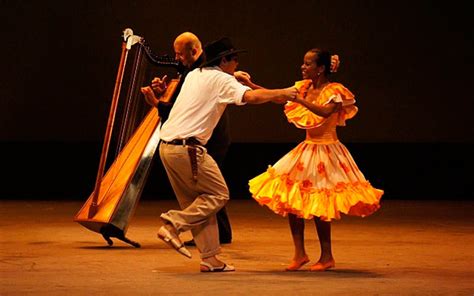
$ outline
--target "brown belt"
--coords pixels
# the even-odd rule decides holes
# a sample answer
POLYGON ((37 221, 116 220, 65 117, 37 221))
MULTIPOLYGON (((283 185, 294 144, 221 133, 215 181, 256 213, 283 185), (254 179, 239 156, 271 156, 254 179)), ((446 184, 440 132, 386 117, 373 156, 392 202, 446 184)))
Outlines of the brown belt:
POLYGON ((163 143, 174 145, 184 145, 182 146, 189 145, 193 146, 196 145, 201 145, 201 144, 196 138, 192 137, 191 138, 185 139, 175 139, 170 141, 166 141, 162 140, 163 143))

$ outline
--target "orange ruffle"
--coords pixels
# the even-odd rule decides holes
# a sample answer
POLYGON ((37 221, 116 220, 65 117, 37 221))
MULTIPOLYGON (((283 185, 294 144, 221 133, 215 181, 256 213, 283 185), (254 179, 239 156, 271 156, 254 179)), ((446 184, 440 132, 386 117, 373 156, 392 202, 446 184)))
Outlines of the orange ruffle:
MULTIPOLYGON (((344 126, 347 119, 353 118, 359 109, 354 105, 355 101, 354 96, 349 90, 339 83, 330 83, 323 88, 319 96, 313 103, 320 105, 324 105, 333 101, 337 103, 342 103, 342 108, 338 115, 337 125, 344 126)), ((305 107, 297 103, 289 101, 285 106, 284 112, 287 117, 288 121, 294 124, 299 128, 305 129, 309 129, 317 127, 323 124, 328 119, 315 114, 305 107)), ((300 95, 304 97, 307 90, 311 84, 311 80, 303 80, 295 83, 295 87, 300 91, 300 95)))
POLYGON ((363 183, 359 182, 350 184, 346 183, 338 183, 334 188, 320 189, 312 187, 310 183, 306 182, 296 182, 292 180, 286 175, 276 176, 271 166, 267 171, 249 181, 249 188, 253 198, 261 205, 265 205, 277 214, 285 216, 289 213, 294 214, 301 218, 310 219, 315 216, 320 218, 325 221, 330 221, 334 219, 340 219, 340 213, 364 217, 371 214, 380 208, 380 201, 383 191, 372 187, 368 181, 363 183))

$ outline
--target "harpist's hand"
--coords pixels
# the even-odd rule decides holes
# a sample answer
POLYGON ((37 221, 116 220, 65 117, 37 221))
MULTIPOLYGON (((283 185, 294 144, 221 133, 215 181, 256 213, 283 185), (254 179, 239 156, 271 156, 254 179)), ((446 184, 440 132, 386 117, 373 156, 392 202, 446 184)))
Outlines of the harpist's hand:
POLYGON ((164 93, 167 87, 167 85, 166 81, 167 75, 164 75, 162 78, 156 77, 152 80, 151 88, 152 88, 155 94, 155 95, 160 96, 164 93))
POLYGON ((145 100, 147 103, 154 107, 157 107, 158 101, 158 99, 156 98, 154 93, 151 87, 150 86, 146 86, 141 88, 141 92, 144 94, 145 100))

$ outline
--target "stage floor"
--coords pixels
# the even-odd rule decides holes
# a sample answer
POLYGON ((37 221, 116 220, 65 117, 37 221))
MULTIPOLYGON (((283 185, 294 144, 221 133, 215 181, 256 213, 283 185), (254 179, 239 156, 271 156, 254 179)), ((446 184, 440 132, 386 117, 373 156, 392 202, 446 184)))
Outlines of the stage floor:
MULTIPOLYGON (((156 238, 156 232, 161 223, 158 217, 161 212, 178 206, 174 201, 141 201, 127 232, 128 237, 141 243, 142 247, 137 249, 117 240, 110 248, 100 235, 72 221, 83 202, 59 201, 23 201, 1 200, 0 205, 0 295, 474 295, 474 201, 413 201, 391 200, 384 201, 380 210, 368 218, 345 217, 333 223, 333 251, 336 261, 336 269, 324 272, 310 272, 306 269, 319 258, 319 247, 313 221, 306 222, 307 249, 312 263, 299 272, 285 272, 284 269, 291 259, 293 250, 287 220, 274 214, 250 200, 233 200, 226 206, 232 224, 234 240, 232 244, 223 246, 222 260, 235 265, 237 272, 205 274, 199 272, 199 258, 197 250, 192 247, 193 259, 186 259, 156 238)), ((184 233, 181 238, 190 239, 190 233, 184 233)))

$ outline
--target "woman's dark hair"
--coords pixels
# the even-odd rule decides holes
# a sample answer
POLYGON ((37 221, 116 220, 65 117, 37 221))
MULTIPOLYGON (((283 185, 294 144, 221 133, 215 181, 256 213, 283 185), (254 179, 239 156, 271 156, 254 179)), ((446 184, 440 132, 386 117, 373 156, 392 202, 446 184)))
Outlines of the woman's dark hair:
POLYGON ((331 74, 331 55, 329 51, 317 48, 312 49, 307 52, 311 52, 315 54, 315 62, 317 66, 322 66, 322 65, 326 66, 324 71, 326 76, 331 74))

